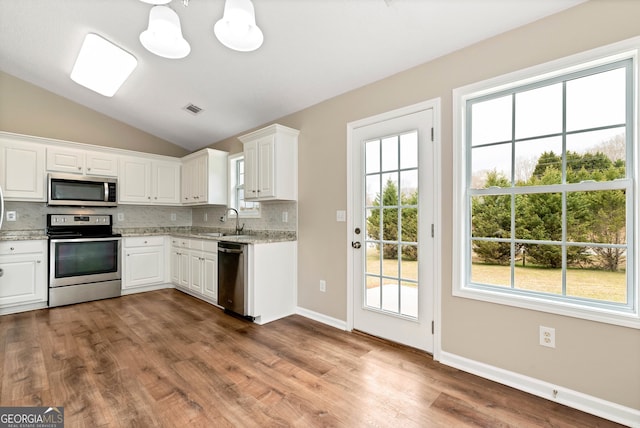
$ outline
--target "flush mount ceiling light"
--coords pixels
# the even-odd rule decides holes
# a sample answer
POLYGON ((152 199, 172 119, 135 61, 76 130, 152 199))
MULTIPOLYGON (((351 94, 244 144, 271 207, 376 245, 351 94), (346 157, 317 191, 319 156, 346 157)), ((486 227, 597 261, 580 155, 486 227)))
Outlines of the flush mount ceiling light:
POLYGON ((139 37, 142 44, 147 50, 161 57, 173 59, 185 58, 190 52, 191 48, 189 44, 183 37, 179 18, 176 12, 166 6, 155 6, 150 10, 148 29, 142 32, 139 37))
POLYGON ((215 24, 214 29, 215 35, 222 44, 231 49, 244 52, 252 51, 257 49, 263 44, 263 32, 256 26, 254 8, 251 0, 226 0, 225 4, 223 17, 215 24))
POLYGON ((86 36, 70 76, 73 81, 105 96, 112 97, 137 66, 137 61, 134 56, 96 34, 91 33, 86 36))

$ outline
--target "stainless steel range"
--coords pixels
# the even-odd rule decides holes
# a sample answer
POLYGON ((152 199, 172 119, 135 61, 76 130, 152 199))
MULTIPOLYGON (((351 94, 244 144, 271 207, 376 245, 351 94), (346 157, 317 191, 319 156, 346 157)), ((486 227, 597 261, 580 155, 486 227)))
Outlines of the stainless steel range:
POLYGON ((58 214, 47 214, 47 233, 49 237, 49 307, 64 305, 121 296, 121 235, 112 233, 112 215, 58 214))

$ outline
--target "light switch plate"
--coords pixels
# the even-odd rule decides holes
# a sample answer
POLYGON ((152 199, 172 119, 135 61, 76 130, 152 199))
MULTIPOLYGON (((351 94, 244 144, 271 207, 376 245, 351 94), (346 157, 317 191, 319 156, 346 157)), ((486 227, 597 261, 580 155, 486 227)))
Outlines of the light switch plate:
POLYGON ((346 211, 342 210, 337 210, 336 213, 336 221, 339 222, 345 222, 346 220, 346 211))

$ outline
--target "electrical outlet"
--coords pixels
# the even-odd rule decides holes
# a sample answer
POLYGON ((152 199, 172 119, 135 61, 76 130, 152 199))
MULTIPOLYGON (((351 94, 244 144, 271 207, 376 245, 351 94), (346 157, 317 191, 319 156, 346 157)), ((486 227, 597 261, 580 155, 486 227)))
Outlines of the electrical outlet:
POLYGON ((283 223, 287 223, 288 221, 288 213, 287 211, 283 211, 282 214, 282 221, 283 223))
POLYGON ((539 339, 540 345, 546 347, 555 348, 555 329, 550 327, 540 326, 539 329, 539 339))
POLYGON ((17 212, 15 211, 7 211, 6 214, 6 220, 9 221, 16 221, 17 219, 17 212))
POLYGON ((345 222, 346 220, 346 211, 342 210, 337 210, 336 213, 336 221, 339 222, 345 222))
POLYGON ((118 213, 117 214, 117 221, 120 222, 124 221, 124 213, 120 212, 118 213))
POLYGON ((176 213, 171 213, 171 221, 176 221, 176 213))
POLYGON ((322 292, 326 292, 326 281, 324 280, 320 280, 319 287, 320 291, 322 292))

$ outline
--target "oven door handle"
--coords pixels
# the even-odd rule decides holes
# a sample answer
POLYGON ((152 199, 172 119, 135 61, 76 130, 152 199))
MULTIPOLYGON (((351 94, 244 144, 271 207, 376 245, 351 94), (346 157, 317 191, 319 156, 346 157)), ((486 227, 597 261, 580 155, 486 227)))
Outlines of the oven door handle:
POLYGON ((73 242, 86 242, 109 241, 121 241, 123 237, 105 237, 97 238, 85 237, 83 238, 65 238, 61 239, 55 238, 50 238, 50 242, 54 244, 56 243, 73 242))

